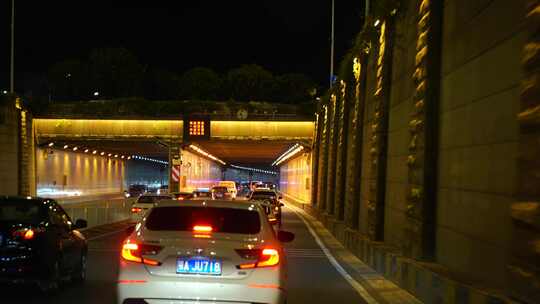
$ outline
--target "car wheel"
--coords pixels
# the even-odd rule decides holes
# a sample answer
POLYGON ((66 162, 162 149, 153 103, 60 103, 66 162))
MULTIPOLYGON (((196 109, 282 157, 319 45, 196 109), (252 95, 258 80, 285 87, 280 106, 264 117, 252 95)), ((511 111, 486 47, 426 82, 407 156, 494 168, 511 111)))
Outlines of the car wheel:
POLYGON ((81 256, 78 270, 74 273, 72 277, 72 281, 76 283, 81 283, 85 281, 86 280, 87 270, 87 255, 84 253, 82 253, 81 256))
POLYGON ((59 260, 56 260, 54 264, 51 267, 49 277, 48 279, 40 281, 38 284, 39 289, 43 292, 47 294, 53 294, 57 292, 59 290, 60 286, 61 279, 60 272, 60 264, 59 260))

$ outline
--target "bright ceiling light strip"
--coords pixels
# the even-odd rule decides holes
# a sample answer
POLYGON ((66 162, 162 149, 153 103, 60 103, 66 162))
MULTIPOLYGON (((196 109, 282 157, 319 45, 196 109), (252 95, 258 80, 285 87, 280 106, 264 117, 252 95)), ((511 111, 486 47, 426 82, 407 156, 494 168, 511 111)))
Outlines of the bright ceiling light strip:
POLYGON ((273 166, 278 166, 279 164, 292 157, 303 150, 304 150, 304 147, 301 145, 297 143, 290 148, 273 162, 272 165, 273 166))
POLYGON ((242 170, 246 170, 261 173, 268 174, 277 175, 277 172, 264 170, 255 168, 245 167, 231 164, 230 166, 233 168, 242 170))
POLYGON ((193 150, 200 154, 213 160, 222 164, 222 165, 226 165, 226 163, 220 159, 205 151, 200 148, 199 147, 192 144, 189 147, 193 150))

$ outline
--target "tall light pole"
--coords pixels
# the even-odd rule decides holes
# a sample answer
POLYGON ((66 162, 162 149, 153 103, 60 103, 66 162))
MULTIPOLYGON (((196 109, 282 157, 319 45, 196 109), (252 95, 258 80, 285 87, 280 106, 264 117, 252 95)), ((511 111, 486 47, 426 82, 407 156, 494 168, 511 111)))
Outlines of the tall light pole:
POLYGON ((332 4, 331 31, 331 41, 330 68, 330 87, 331 89, 333 85, 334 75, 334 0, 332 0, 332 4))
POLYGON ((14 94, 14 36, 15 20, 14 22, 15 14, 15 0, 12 0, 11 11, 11 48, 10 69, 10 93, 14 94))

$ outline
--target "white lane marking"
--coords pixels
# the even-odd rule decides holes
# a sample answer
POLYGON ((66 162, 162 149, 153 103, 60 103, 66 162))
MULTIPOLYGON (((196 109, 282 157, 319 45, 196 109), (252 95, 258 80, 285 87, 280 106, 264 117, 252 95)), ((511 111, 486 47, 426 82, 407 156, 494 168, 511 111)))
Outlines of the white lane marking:
POLYGON ((351 276, 339 263, 329 250, 324 244, 311 226, 311 224, 306 220, 302 214, 303 210, 293 206, 288 205, 287 208, 291 209, 304 223, 309 231, 328 259, 329 261, 340 274, 366 302, 372 304, 378 304, 378 302, 368 293, 366 289, 351 276))
POLYGON ((101 234, 97 236, 89 238, 87 238, 87 241, 90 241, 102 238, 108 236, 120 233, 120 232, 124 232, 127 230, 125 229, 121 229, 123 230, 119 230, 103 234, 101 234))

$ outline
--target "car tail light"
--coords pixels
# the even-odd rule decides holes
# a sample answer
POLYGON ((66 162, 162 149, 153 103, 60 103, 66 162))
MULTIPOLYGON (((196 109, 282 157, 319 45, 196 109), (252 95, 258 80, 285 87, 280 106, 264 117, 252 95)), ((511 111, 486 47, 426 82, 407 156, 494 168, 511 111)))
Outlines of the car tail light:
POLYGON ((20 238, 26 240, 30 240, 34 239, 35 235, 35 231, 33 229, 29 229, 25 228, 26 229, 22 229, 16 230, 12 233, 13 237, 18 238, 20 238))
POLYGON ((142 211, 143 209, 139 207, 132 207, 131 210, 132 213, 138 213, 142 211))
POLYGON ((158 266, 162 264, 158 261, 143 257, 143 255, 156 255, 161 251, 162 247, 160 246, 143 244, 131 243, 128 241, 123 244, 121 256, 124 260, 132 262, 141 263, 153 266, 158 266))
POLYGON ((212 226, 206 225, 195 225, 193 228, 193 232, 200 233, 211 233, 213 230, 212 226))
POLYGON ((242 257, 246 259, 256 259, 256 262, 248 263, 237 265, 237 269, 249 269, 263 267, 270 267, 278 265, 280 261, 280 255, 279 250, 272 248, 266 248, 262 249, 236 249, 237 253, 242 257))
POLYGON ((184 200, 184 197, 178 197, 178 200, 184 200))

